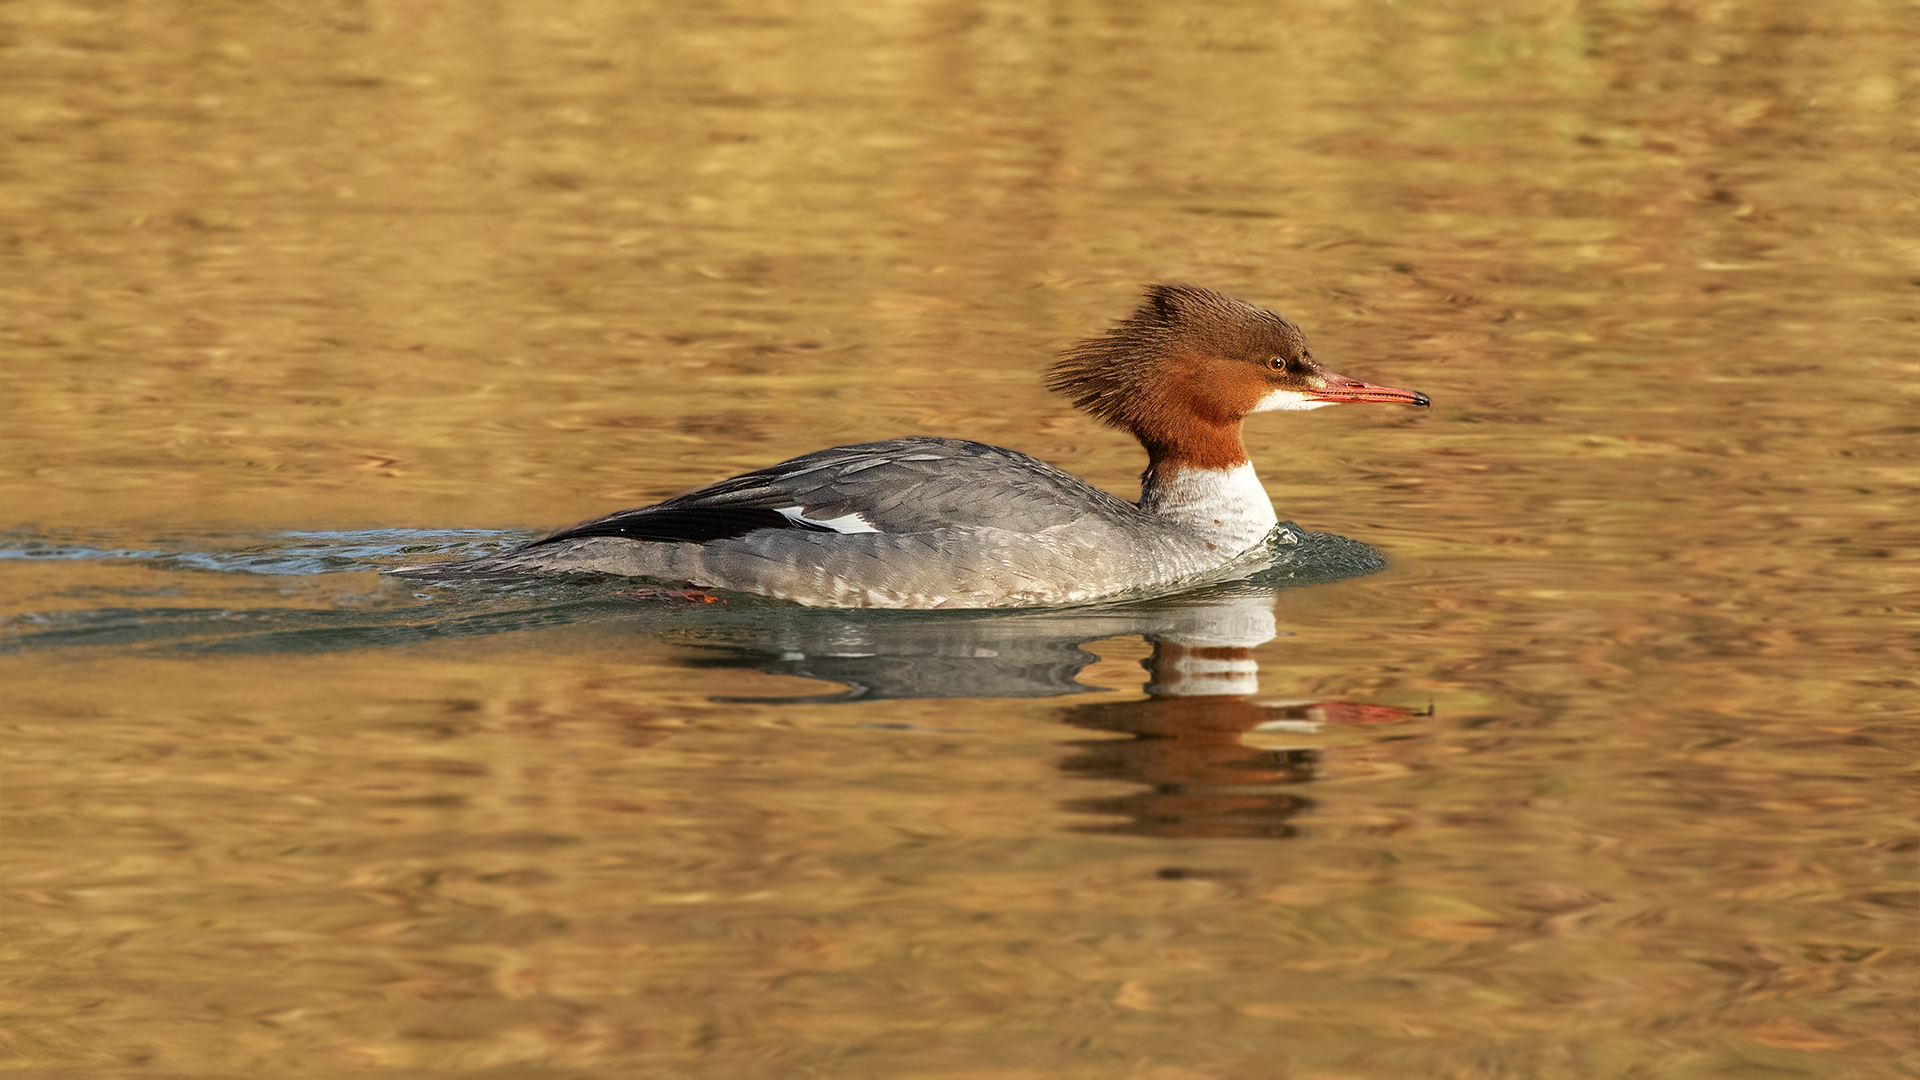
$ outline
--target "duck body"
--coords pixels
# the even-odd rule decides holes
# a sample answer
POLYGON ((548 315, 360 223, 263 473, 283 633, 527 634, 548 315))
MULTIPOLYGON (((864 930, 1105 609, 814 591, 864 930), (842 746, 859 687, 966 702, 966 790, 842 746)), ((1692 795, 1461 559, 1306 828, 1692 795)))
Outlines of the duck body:
POLYGON ((1081 343, 1054 368, 1050 384, 1108 423, 1134 431, 1150 453, 1139 502, 1126 502, 1026 454, 975 442, 933 437, 901 438, 822 450, 700 488, 658 504, 584 521, 501 556, 404 568, 391 573, 434 580, 602 572, 751 593, 813 606, 876 608, 985 608, 1075 604, 1200 580, 1260 555, 1278 519, 1240 444, 1239 419, 1248 412, 1311 408, 1347 399, 1428 403, 1424 395, 1356 382, 1320 369, 1306 352, 1304 335, 1280 317, 1198 286, 1150 286, 1147 306, 1106 336, 1081 343))
POLYGON ((1165 525, 1153 511, 1115 497, 1028 455, 975 442, 924 436, 830 448, 708 486, 656 505, 582 522, 509 555, 447 566, 411 568, 441 576, 525 576, 561 572, 599 572, 719 587, 819 606, 916 608, 1062 605, 1203 576, 1259 543, 1276 524, 1271 507, 1243 527, 1249 541, 1221 544, 1165 525))

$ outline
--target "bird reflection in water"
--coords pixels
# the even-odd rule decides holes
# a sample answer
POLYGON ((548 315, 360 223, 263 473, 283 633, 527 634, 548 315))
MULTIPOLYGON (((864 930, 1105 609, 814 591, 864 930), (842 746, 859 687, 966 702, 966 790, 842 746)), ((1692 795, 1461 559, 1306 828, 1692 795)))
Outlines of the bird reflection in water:
POLYGON ((1279 636, 1273 607, 1281 590, 1372 572, 1382 565, 1371 549, 1337 537, 1300 533, 1308 559, 1283 559, 1269 571, 1199 592, 1140 603, 1006 614, 854 612, 788 608, 760 612, 749 633, 736 637, 700 666, 742 667, 839 683, 847 689, 818 695, 723 700, 818 703, 949 697, 1045 697, 1097 693, 1076 676, 1097 658, 1081 646, 1089 642, 1136 634, 1151 644, 1145 700, 1078 703, 1059 710, 1063 724, 1131 738, 1079 740, 1061 768, 1072 777, 1130 782, 1142 789, 1129 794, 1068 800, 1065 809, 1103 817, 1086 830, 1160 836, 1282 838, 1294 834, 1293 820, 1313 805, 1304 787, 1320 766, 1320 750, 1305 746, 1279 749, 1247 744, 1246 739, 1312 735, 1333 726, 1408 721, 1416 712, 1395 706, 1334 701, 1259 701, 1257 648, 1279 636))
POLYGON ((1292 820, 1314 805, 1301 786, 1315 778, 1321 751, 1311 747, 1270 748, 1246 744, 1246 735, 1313 734, 1332 724, 1388 723, 1410 719, 1414 711, 1394 706, 1333 701, 1256 702, 1258 666, 1251 645, 1195 645, 1159 639, 1143 664, 1150 676, 1145 700, 1080 704, 1063 710, 1063 722, 1084 729, 1133 736, 1124 740, 1082 740, 1061 768, 1074 776, 1131 782, 1145 789, 1126 795, 1068 801, 1067 809, 1124 821, 1085 826, 1085 830, 1169 837, 1285 838, 1296 834, 1292 820))

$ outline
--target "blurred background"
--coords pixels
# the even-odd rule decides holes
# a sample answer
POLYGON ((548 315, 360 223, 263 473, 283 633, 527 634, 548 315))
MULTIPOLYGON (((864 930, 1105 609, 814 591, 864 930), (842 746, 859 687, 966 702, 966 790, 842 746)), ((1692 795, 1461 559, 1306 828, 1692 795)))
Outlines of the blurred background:
POLYGON ((1908 0, 1719 0, 828 2, 11 0, 0 17, 0 694, 6 980, 0 1063, 21 1075, 1370 1076, 1920 1076, 1914 1033, 1920 544, 1920 8, 1908 0), (1246 439, 1283 519, 1374 545, 1389 569, 1354 581, 1255 592, 1236 645, 1268 695, 1182 713, 1140 688, 1189 633, 1163 612, 1109 622, 948 626, 652 609, 603 591, 418 592, 372 574, 404 552, 508 541, 832 444, 931 433, 1016 447, 1132 498, 1144 455, 1040 387, 1051 355, 1131 311, 1142 282, 1210 285, 1290 315, 1337 372, 1430 393, 1436 406, 1254 417, 1246 439), (936 677, 925 656, 1007 660, 936 677), (1048 702, 1091 687, 1109 707, 1048 702))

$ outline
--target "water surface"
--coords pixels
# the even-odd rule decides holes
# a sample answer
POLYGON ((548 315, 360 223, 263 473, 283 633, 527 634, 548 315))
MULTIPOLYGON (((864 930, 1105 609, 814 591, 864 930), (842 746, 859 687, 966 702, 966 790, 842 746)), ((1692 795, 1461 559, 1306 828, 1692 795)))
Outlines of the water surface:
POLYGON ((94 4, 31 0, 0 10, 0 846, 0 1062, 21 1075, 974 1076, 1900 1077, 1917 1075, 1920 752, 1920 75, 1912 4, 1356 3, 730 5, 94 4), (1128 312, 1143 281, 1200 281, 1290 314, 1336 371, 1433 395, 1433 411, 1354 407, 1253 418, 1247 441, 1283 519, 1372 546, 1385 561, 1303 565, 1192 595, 1059 612, 823 613, 739 597, 679 598, 614 580, 429 587, 377 575, 399 561, 483 549, 831 444, 930 433, 1014 446, 1130 496, 1144 457, 1040 387, 1050 354, 1128 312))

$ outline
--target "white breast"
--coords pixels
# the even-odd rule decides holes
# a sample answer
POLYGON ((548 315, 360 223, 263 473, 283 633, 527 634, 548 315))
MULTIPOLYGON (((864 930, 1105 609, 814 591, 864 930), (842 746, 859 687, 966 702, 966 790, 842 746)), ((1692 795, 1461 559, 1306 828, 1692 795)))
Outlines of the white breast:
POLYGON ((1156 475, 1143 492, 1140 507, 1218 547, 1226 557, 1246 550, 1261 542, 1277 523, 1277 515, 1250 462, 1226 469, 1180 468, 1169 470, 1167 476, 1156 475))

